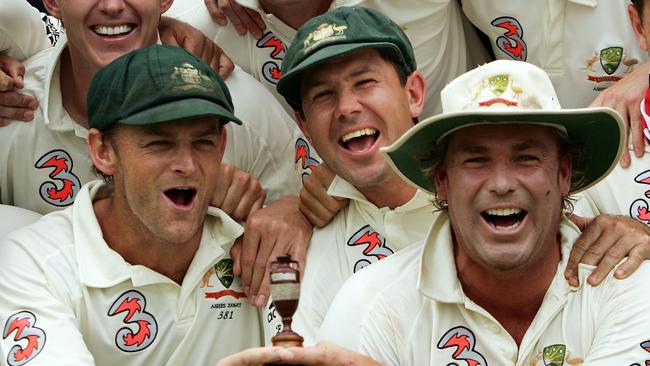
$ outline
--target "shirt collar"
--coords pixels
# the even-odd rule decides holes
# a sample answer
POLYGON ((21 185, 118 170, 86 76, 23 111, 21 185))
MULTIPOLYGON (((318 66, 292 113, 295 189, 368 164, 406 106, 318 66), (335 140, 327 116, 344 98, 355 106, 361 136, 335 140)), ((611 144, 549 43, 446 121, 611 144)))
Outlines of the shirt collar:
POLYGON ((587 6, 594 8, 596 8, 598 5, 598 0, 568 0, 574 4, 587 6))
MULTIPOLYGON (((428 235, 418 264, 419 270, 417 287, 421 293, 437 301, 452 303, 464 303, 466 298, 457 275, 457 271, 454 260, 453 244, 449 222, 449 216, 445 213, 440 213, 434 221, 428 235)), ((557 271, 547 293, 559 298, 565 298, 569 292, 578 290, 570 287, 564 277, 564 270, 566 266, 571 248, 580 233, 577 228, 569 219, 563 218, 560 225, 561 247, 562 259, 558 266, 557 271)), ((586 271, 581 271, 580 286, 585 282, 586 271)), ((588 267, 581 265, 582 270, 588 267)))
MULTIPOLYGON (((110 248, 105 241, 93 209, 93 201, 107 195, 107 188, 104 182, 96 180, 84 185, 77 196, 72 207, 74 240, 79 269, 81 283, 90 287, 107 288, 131 279, 135 287, 153 283, 172 282, 168 278, 142 265, 131 265, 124 260, 121 255, 110 248)), ((225 255, 227 249, 234 240, 243 233, 243 228, 219 209, 210 206, 203 228, 201 241, 182 284, 198 282, 207 268, 225 255)))
MULTIPOLYGON (((378 209, 374 204, 367 200, 367 199, 357 188, 340 176, 335 176, 327 191, 328 195, 345 198, 359 202, 360 204, 369 205, 378 209)), ((432 198, 430 194, 417 190, 415 195, 407 202, 393 210, 397 212, 413 210, 424 206, 431 205, 432 198)), ((390 210, 387 206, 385 210, 390 210)))
POLYGON ((86 139, 88 130, 74 121, 64 109, 62 100, 60 80, 60 71, 61 55, 67 46, 67 38, 64 32, 60 38, 56 45, 47 51, 48 55, 46 63, 42 69, 38 71, 36 76, 43 80, 43 98, 39 102, 43 114, 44 124, 50 129, 56 131, 74 131, 77 136, 86 139))

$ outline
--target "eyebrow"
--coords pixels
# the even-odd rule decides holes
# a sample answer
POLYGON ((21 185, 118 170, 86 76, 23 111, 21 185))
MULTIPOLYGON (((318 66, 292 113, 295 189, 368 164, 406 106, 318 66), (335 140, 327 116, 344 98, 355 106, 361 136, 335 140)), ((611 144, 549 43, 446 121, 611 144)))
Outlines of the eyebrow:
MULTIPOLYGON (((518 152, 526 150, 532 148, 544 148, 538 141, 530 139, 515 143, 515 144, 511 145, 512 149, 513 150, 518 152)), ((488 151, 488 147, 481 145, 466 145, 459 148, 460 152, 471 153, 483 153, 488 151)))
MULTIPOLYGON (((342 80, 348 80, 362 75, 371 71, 370 67, 366 65, 363 65, 353 71, 342 80)), ((311 88, 317 87, 326 84, 326 81, 320 79, 310 78, 310 80, 306 82, 304 86, 305 90, 311 88)))
MULTIPOLYGON (((170 137, 176 134, 164 127, 159 124, 146 126, 143 132, 143 136, 149 136, 170 137)), ((219 134, 220 131, 219 122, 215 121, 214 125, 212 124, 205 128, 191 135, 196 136, 202 136, 206 135, 219 134)))

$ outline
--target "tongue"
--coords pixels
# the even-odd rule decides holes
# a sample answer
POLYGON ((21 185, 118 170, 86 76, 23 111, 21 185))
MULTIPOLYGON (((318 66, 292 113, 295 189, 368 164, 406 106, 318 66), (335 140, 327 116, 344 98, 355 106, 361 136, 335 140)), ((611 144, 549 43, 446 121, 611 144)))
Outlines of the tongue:
POLYGON ((167 194, 171 201, 172 200, 176 205, 181 206, 186 206, 190 204, 192 196, 192 192, 188 190, 183 191, 181 190, 173 189, 169 191, 168 190, 167 194))
POLYGON ((509 227, 513 225, 519 221, 519 216, 517 215, 511 215, 507 216, 489 216, 489 222, 495 226, 496 227, 509 227))
POLYGON ((375 135, 365 135, 367 136, 362 136, 354 138, 345 143, 346 148, 352 151, 364 151, 370 148, 374 143, 376 139, 375 135))

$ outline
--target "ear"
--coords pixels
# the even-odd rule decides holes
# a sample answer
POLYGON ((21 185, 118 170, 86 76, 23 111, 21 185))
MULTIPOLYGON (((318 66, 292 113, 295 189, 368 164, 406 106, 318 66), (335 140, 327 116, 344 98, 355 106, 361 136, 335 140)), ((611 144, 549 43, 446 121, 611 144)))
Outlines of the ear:
POLYGON ((43 4, 48 13, 58 19, 62 20, 61 12, 59 7, 58 0, 42 0, 43 4))
POLYGON ((643 25, 643 19, 641 19, 640 15, 637 10, 635 6, 629 3, 628 8, 628 13, 630 20, 631 25, 637 39, 640 48, 645 51, 648 52, 647 45, 647 41, 644 30, 643 25))
POLYGON ((440 199, 446 201, 448 196, 448 181, 444 164, 439 165, 434 174, 434 180, 436 191, 436 196, 440 199))
POLYGON ((88 131, 87 144, 90 156, 94 166, 100 171, 107 175, 113 176, 116 169, 117 156, 115 148, 105 136, 97 129, 92 128, 88 131))
POLYGON ((173 2, 173 0, 161 0, 160 7, 160 13, 161 15, 167 11, 172 6, 173 2))
POLYGON ((416 70, 408 76, 406 81, 405 88, 407 90, 409 102, 409 106, 411 113, 411 117, 414 118, 419 117, 422 112, 425 100, 426 82, 423 76, 420 71, 416 70))
MULTIPOLYGON (((220 163, 223 159, 224 154, 226 145, 227 143, 227 129, 223 126, 221 126, 220 131, 220 156, 219 161, 220 163)), ((234 122, 229 122, 232 123, 234 122)))
POLYGON ((294 115, 300 129, 309 142, 313 147, 313 143, 309 132, 307 127, 307 123, 303 114, 296 110, 294 110, 294 115))
POLYGON ((558 172, 558 183, 563 197, 568 196, 571 187, 572 169, 572 160, 569 154, 565 154, 560 157, 558 172))

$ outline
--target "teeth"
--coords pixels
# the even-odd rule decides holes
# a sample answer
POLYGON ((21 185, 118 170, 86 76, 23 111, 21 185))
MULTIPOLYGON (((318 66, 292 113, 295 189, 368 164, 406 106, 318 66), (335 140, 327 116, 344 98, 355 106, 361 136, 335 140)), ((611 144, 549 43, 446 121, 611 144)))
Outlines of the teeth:
POLYGON ((362 136, 369 135, 373 135, 377 133, 377 130, 373 128, 365 128, 355 131, 351 132, 347 134, 342 137, 342 142, 346 142, 352 139, 352 138, 356 138, 362 136))
POLYGON ((488 215, 499 216, 508 216, 518 214, 522 212, 522 210, 518 208, 492 208, 494 209, 489 209, 485 211, 488 215))
POLYGON ((132 26, 128 25, 122 25, 120 26, 111 27, 105 26, 95 26, 94 29, 95 32, 101 35, 115 35, 122 34, 130 32, 133 28, 132 26))

